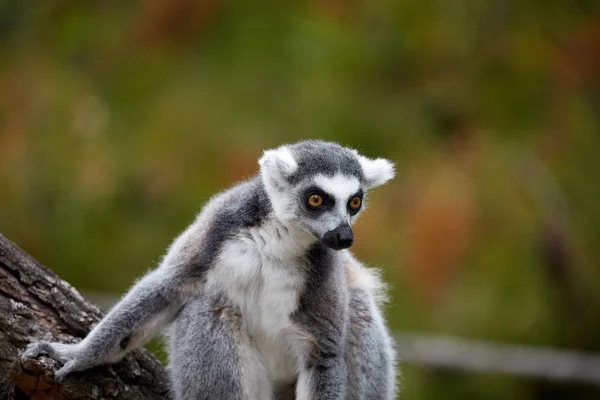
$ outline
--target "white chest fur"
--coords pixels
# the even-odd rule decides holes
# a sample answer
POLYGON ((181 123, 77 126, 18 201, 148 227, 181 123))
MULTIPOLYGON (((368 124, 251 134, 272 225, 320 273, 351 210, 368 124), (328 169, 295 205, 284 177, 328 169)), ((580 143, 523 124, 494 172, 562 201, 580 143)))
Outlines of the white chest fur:
POLYGON ((287 227, 276 221, 271 221, 260 226, 244 230, 233 239, 225 243, 217 264, 207 277, 208 288, 222 292, 235 304, 240 308, 246 327, 252 338, 272 381, 286 381, 293 380, 296 374, 297 362, 292 344, 298 333, 291 320, 291 314, 297 309, 300 294, 304 287, 306 276, 306 270, 303 257, 307 248, 314 239, 304 232, 287 227))

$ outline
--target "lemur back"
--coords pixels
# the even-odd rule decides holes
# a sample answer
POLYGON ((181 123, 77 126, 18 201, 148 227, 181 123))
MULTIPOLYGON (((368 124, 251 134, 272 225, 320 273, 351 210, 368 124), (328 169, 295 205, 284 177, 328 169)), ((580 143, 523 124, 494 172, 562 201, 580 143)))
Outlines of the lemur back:
POLYGON ((160 266, 140 280, 121 301, 83 341, 75 345, 41 342, 29 345, 26 355, 48 354, 66 363, 56 376, 61 379, 71 372, 107 361, 116 361, 132 348, 140 345, 169 323, 169 367, 176 399, 351 399, 391 399, 395 397, 396 367, 393 346, 380 309, 383 285, 374 270, 365 268, 347 249, 354 241, 351 226, 364 206, 367 191, 392 179, 394 172, 392 164, 382 159, 372 160, 332 142, 306 141, 266 151, 260 159, 260 174, 223 192, 209 201, 193 223, 173 242, 160 266), (103 355, 100 362, 92 361, 91 353, 103 355))

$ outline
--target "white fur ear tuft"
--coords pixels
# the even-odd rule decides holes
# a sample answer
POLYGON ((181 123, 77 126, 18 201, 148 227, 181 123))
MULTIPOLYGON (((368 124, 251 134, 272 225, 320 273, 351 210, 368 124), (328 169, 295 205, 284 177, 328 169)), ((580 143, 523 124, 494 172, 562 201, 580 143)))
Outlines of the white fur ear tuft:
POLYGON ((370 189, 384 184, 395 176, 395 168, 393 163, 388 160, 380 158, 374 160, 363 156, 359 155, 359 161, 363 170, 364 175, 367 182, 367 188, 370 189))
POLYGON ((297 170, 298 166, 289 148, 285 146, 278 147, 280 148, 265 151, 258 162, 261 168, 261 172, 264 177, 275 181, 281 183, 288 177, 291 175, 297 170))

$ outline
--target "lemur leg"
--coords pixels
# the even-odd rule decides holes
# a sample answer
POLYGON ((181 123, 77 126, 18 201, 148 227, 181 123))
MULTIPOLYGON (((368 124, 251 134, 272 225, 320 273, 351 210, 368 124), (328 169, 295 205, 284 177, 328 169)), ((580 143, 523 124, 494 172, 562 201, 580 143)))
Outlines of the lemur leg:
POLYGON ((244 326, 238 309, 227 304, 223 298, 217 297, 199 296, 186 304, 169 332, 170 341, 169 362, 175 400, 190 400, 194 399, 217 400, 223 399, 240 400, 269 400, 273 398, 273 390, 261 358, 244 326))
POLYGON ((304 355, 300 357, 299 373, 296 390, 296 400, 345 400, 347 375, 346 361, 344 356, 343 345, 337 337, 331 336, 326 334, 318 336, 309 336, 304 345, 304 355))
POLYGON ((395 365, 393 358, 393 351, 387 337, 387 333, 381 330, 377 325, 373 324, 368 327, 364 334, 362 344, 359 350, 359 355, 355 361, 357 362, 356 368, 361 376, 357 378, 358 385, 353 388, 355 391, 349 394, 347 400, 391 400, 395 399, 395 378, 396 374, 395 365))
POLYGON ((373 301, 363 290, 355 288, 350 290, 350 321, 347 339, 346 354, 346 359, 348 371, 348 382, 346 400, 393 400, 395 396, 395 383, 396 379, 395 356, 390 337, 384 325, 379 311, 373 301))
POLYGON ((300 371, 297 386, 296 396, 297 400, 341 400, 345 399, 346 370, 344 360, 335 356, 335 359, 323 360, 318 364, 300 371))

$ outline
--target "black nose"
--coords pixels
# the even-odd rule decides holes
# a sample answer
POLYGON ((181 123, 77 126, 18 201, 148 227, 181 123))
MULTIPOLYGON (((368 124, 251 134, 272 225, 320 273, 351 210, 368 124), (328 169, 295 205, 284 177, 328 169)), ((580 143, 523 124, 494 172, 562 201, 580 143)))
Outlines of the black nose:
POLYGON ((339 250, 349 248, 353 243, 353 233, 351 227, 347 224, 343 224, 332 230, 327 232, 323 235, 322 242, 325 245, 335 250, 339 250))

